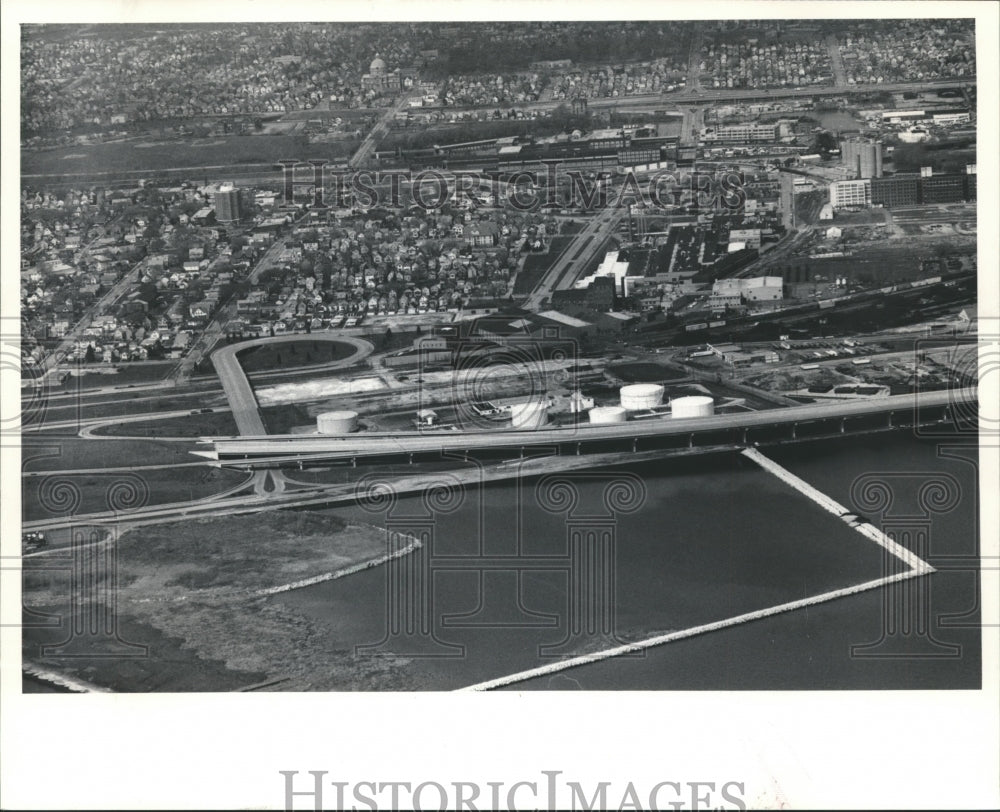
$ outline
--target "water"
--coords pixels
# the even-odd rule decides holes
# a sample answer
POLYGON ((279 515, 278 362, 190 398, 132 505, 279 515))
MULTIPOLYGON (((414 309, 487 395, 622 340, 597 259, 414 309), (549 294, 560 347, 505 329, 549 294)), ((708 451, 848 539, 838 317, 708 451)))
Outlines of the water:
POLYGON ((810 115, 818 120, 820 126, 827 130, 834 131, 854 131, 862 128, 863 122, 858 121, 856 118, 848 113, 840 111, 830 111, 826 112, 815 112, 810 115))
MULTIPOLYGON (((337 514, 414 532, 428 527, 433 541, 406 560, 411 573, 424 567, 434 636, 393 642, 381 649, 421 654, 403 659, 379 658, 362 685, 331 677, 325 688, 452 689, 553 662, 551 647, 566 639, 573 601, 568 556, 570 524, 584 530, 606 527, 614 536, 613 635, 585 634, 557 651, 576 655, 683 629, 878 578, 884 574, 882 549, 739 455, 723 455, 567 475, 579 500, 571 514, 551 490, 546 508, 535 481, 503 483, 469 491, 449 505, 450 513, 427 514, 419 497, 402 498, 389 514, 373 515, 358 508, 338 509, 337 514), (646 489, 640 509, 610 518, 604 506, 609 480, 646 489)), ((876 590, 650 649, 639 656, 616 658, 521 683, 515 689, 693 689, 978 688, 980 656, 976 594, 976 469, 954 438, 943 443, 897 434, 767 450, 767 454, 853 511, 851 487, 858 477, 878 473, 896 495, 891 512, 919 513, 918 490, 931 477, 955 491, 949 510, 931 517, 929 557, 932 564, 947 557, 955 566, 907 584, 931 607, 932 633, 897 636, 853 653, 851 648, 881 641, 884 590, 876 590)), ((378 644, 388 629, 387 568, 383 567, 274 598, 316 623, 316 646, 350 655, 356 645, 378 644)), ((878 525, 882 518, 871 504, 865 515, 878 525)))

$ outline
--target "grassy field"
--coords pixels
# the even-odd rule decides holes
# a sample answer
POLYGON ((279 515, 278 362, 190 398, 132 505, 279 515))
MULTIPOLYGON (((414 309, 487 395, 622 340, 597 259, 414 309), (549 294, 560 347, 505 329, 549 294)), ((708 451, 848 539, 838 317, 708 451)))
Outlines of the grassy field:
POLYGON ((111 367, 116 372, 109 372, 107 367, 99 367, 82 375, 70 375, 66 377, 58 391, 67 392, 75 389, 108 387, 135 384, 152 383, 161 381, 172 371, 176 364, 169 362, 154 362, 150 363, 132 362, 111 367))
POLYGON ((197 460, 189 452, 195 444, 157 442, 153 440, 87 440, 76 436, 68 437, 29 434, 22 437, 21 446, 22 468, 25 472, 167 464, 189 462, 197 460))
POLYGON ((107 425, 95 432, 97 436, 146 437, 186 437, 195 438, 208 435, 235 435, 239 433, 230 411, 201 414, 193 414, 160 420, 138 421, 107 425))
POLYGON ((266 428, 270 434, 283 434, 290 433, 293 427, 309 425, 316 427, 316 418, 310 415, 305 405, 299 404, 284 404, 279 406, 262 407, 260 411, 266 428))
POLYGON ((324 364, 344 359, 355 353, 355 348, 351 345, 326 339, 321 340, 305 338, 300 341, 253 347, 238 353, 238 359, 244 371, 248 373, 277 370, 292 367, 316 364, 324 364))
POLYGON ((137 390, 133 392, 110 393, 100 397, 88 399, 64 399, 46 404, 44 415, 47 422, 68 420, 78 417, 85 419, 89 418, 123 416, 160 411, 171 411, 183 409, 222 407, 228 404, 221 390, 214 392, 204 392, 176 393, 166 389, 161 397, 147 392, 137 390))
POLYGON ((160 140, 142 139, 111 143, 72 146, 40 151, 21 150, 21 172, 26 175, 171 169, 179 167, 194 168, 243 164, 258 164, 270 170, 278 160, 320 158, 339 159, 350 153, 352 145, 342 143, 310 144, 303 136, 227 136, 193 139, 160 140))
POLYGON ((628 382, 659 382, 675 380, 686 377, 685 372, 666 367, 656 363, 646 362, 613 365, 608 367, 609 372, 628 382))
MULTIPOLYGON (((148 646, 147 656, 125 659, 104 657, 40 658, 39 644, 65 639, 65 629, 26 628, 23 638, 23 656, 48 667, 118 691, 232 690, 267 679, 287 679, 286 689, 308 690, 317 678, 363 687, 367 670, 390 667, 390 662, 357 662, 350 652, 332 652, 311 643, 315 638, 312 624, 277 601, 254 595, 255 591, 328 574, 377 559, 386 553, 385 530, 367 525, 349 524, 330 512, 282 511, 247 516, 185 521, 130 530, 118 540, 117 620, 121 638, 130 643, 148 646)), ((23 580, 25 606, 68 617, 69 571, 26 572, 23 580)), ((89 641, 92 652, 100 649, 101 640, 89 641)))
POLYGON ((22 483, 22 517, 25 522, 117 509, 123 510, 148 504, 162 504, 204 498, 237 485, 248 478, 247 473, 210 467, 151 470, 128 473, 99 473, 75 475, 54 474, 50 477, 26 478, 22 483))

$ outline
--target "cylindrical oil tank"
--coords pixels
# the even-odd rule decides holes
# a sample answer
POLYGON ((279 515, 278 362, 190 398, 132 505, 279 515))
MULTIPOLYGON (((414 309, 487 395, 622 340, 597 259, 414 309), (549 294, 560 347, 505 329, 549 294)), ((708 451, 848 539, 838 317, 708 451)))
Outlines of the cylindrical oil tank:
POLYGON ((671 417, 675 419, 680 418, 708 417, 714 415, 714 401, 712 397, 706 396, 686 396, 673 399, 670 404, 671 408, 671 417))
POLYGON ((589 412, 589 421, 593 424, 601 424, 622 423, 626 422, 627 416, 627 410, 619 406, 602 406, 593 408, 589 412))
POLYGON ((543 426, 547 421, 547 403, 529 402, 527 403, 517 404, 511 407, 511 419, 513 428, 526 429, 531 429, 543 426))
POLYGON ((317 414, 317 429, 320 434, 338 435, 350 433, 356 431, 358 426, 358 412, 347 410, 343 411, 333 411, 317 414))
POLYGON ((621 406, 630 411, 648 409, 661 405, 665 388, 658 384, 634 384, 620 388, 620 396, 621 406))

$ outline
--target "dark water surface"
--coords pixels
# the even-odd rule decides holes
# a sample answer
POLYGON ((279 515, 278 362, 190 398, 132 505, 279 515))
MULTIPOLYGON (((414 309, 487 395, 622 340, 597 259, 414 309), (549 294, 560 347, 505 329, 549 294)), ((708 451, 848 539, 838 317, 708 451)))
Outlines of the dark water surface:
MULTIPOLYGON (((576 655, 724 619, 883 577, 887 569, 882 549, 790 487, 738 455, 729 454, 563 475, 564 485, 537 479, 468 489, 428 507, 419 496, 400 498, 389 510, 337 509, 336 514, 416 535, 427 533, 425 547, 404 559, 405 591, 391 587, 388 566, 274 598, 318 624, 317 644, 336 652, 374 644, 358 656, 389 652, 415 656, 393 666, 394 679, 371 687, 448 690, 544 665, 561 656, 576 655), (571 535, 603 534, 606 557, 570 557, 571 535), (604 613, 589 618, 579 610, 584 593, 604 613), (393 621, 405 634, 384 640, 393 621), (421 634, 421 611, 429 617, 427 634, 421 634)), ((975 562, 978 508, 975 451, 958 438, 932 441, 901 434, 765 450, 767 455, 842 504, 912 546, 914 537, 928 540, 919 551, 939 571, 894 589, 881 588, 523 682, 514 689, 857 689, 978 688, 981 663, 975 562), (884 604, 898 598, 908 607, 889 614, 897 633, 885 635, 884 604), (917 629, 917 614, 923 612, 929 625, 917 629), (894 499, 888 507, 878 502, 887 491, 894 499)))

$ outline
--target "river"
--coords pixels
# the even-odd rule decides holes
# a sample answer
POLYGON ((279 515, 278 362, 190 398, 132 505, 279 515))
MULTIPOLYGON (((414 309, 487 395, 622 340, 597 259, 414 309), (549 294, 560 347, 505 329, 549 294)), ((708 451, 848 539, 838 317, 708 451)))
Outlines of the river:
MULTIPOLYGON (((560 487, 540 493, 538 480, 502 483, 468 490, 444 506, 451 512, 427 514, 419 497, 401 498, 389 513, 373 514, 358 507, 336 509, 337 514, 412 532, 428 528, 431 542, 406 560, 411 596, 424 587, 434 635, 407 635, 374 650, 414 653, 405 660, 386 659, 385 682, 329 687, 450 690, 554 662, 554 655, 576 655, 689 628, 879 578, 885 573, 881 548, 740 455, 724 454, 567 475, 576 506, 560 501, 560 487), (589 595, 602 594, 610 635, 586 631, 566 642, 575 583, 589 595), (611 532, 610 559, 593 559, 570 578, 569 526, 611 532), (620 481, 638 500, 610 515, 604 504, 609 482, 620 481), (593 573, 614 572, 607 580, 593 573)), ((928 560, 940 568, 932 575, 906 582, 909 596, 927 603, 932 621, 931 632, 883 637, 883 588, 716 631, 516 684, 514 689, 910 689, 979 687, 981 663, 975 567, 978 505, 974 448, 959 446, 962 438, 922 439, 899 433, 765 450, 767 455, 839 502, 880 525, 878 506, 852 504, 852 482, 877 473, 894 493, 893 514, 909 514, 903 524, 919 525, 918 490, 929 479, 942 480, 954 493, 953 505, 930 519, 928 560)), ((336 653, 383 641, 389 624, 388 568, 382 567, 272 599, 307 617, 316 627, 316 644, 336 653)), ((419 610, 400 618, 419 629, 419 610)))

